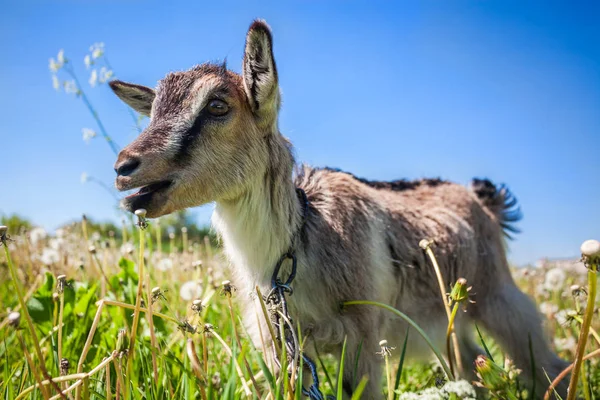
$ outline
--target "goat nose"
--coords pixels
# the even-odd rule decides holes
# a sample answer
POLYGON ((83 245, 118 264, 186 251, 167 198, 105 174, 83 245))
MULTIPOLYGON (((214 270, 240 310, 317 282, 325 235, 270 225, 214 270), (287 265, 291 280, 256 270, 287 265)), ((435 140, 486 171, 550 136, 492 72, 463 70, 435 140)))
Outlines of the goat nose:
POLYGON ((132 174, 138 167, 140 163, 139 159, 133 158, 134 159, 129 159, 125 161, 119 165, 115 166, 115 172, 116 172, 118 176, 128 176, 132 174))

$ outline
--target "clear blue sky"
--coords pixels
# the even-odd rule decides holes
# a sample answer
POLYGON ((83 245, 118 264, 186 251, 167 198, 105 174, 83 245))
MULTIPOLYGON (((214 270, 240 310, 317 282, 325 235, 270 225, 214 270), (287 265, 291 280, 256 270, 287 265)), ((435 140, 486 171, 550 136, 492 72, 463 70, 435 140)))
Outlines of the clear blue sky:
MULTIPOLYGON (((130 116, 106 85, 90 90, 82 60, 92 42, 103 41, 118 78, 152 86, 169 71, 185 69, 203 61, 227 58, 230 67, 239 71, 245 32, 253 17, 263 17, 273 26, 275 49, 284 101, 281 119, 281 131, 292 139, 299 160, 318 166, 338 167, 372 179, 440 177, 466 184, 476 175, 508 184, 520 201, 524 215, 521 233, 511 245, 511 259, 519 264, 545 257, 575 256, 582 240, 600 237, 600 12, 595 3, 498 1, 303 2, 97 1, 5 1, 1 2, 0 25, 0 213, 17 212, 50 229, 85 213, 99 219, 118 219, 111 196, 96 185, 79 183, 83 171, 112 185, 114 155, 99 138, 85 145, 80 131, 84 127, 98 129, 78 98, 53 91, 47 60, 62 48, 75 65, 89 95, 113 138, 123 147, 136 136, 130 116)), ((210 206, 196 211, 201 222, 208 222, 210 206)))

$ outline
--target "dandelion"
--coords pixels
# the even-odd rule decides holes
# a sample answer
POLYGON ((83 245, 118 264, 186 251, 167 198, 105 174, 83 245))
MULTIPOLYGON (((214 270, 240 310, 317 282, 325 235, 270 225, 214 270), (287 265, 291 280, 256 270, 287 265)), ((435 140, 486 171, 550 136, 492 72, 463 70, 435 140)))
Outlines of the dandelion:
POLYGON ((179 329, 184 333, 191 333, 193 334, 197 332, 197 328, 196 326, 192 326, 187 320, 183 320, 179 322, 179 329))
POLYGON ((106 67, 102 67, 100 70, 99 78, 99 82, 102 83, 104 83, 108 81, 113 75, 114 74, 112 70, 107 69, 106 67))
POLYGON ((582 244, 580 248, 583 260, 587 264, 596 264, 600 262, 600 241, 594 240, 587 240, 582 244))
POLYGON ((47 235, 47 233, 43 228, 39 227, 34 227, 29 233, 29 235, 30 241, 33 246, 37 246, 38 244, 39 243, 46 239, 47 235))
POLYGON ((70 80, 68 81, 64 81, 63 84, 64 89, 66 93, 70 94, 74 94, 78 95, 80 93, 77 85, 74 80, 70 80))
POLYGON ((169 270, 173 268, 173 261, 169 258, 162 258, 156 265, 156 269, 160 270, 161 271, 165 271, 169 270))
POLYGON ((556 290, 563 284, 566 279, 566 272, 562 269, 557 267, 549 270, 550 271, 546 272, 544 283, 544 288, 548 291, 552 292, 556 290))
POLYGON ((212 375, 211 381, 212 385, 216 390, 219 390, 221 385, 221 380, 219 371, 212 375))
POLYGON ((554 345, 558 351, 569 351, 574 353, 576 349, 577 343, 575 339, 571 336, 564 338, 555 338, 554 341, 554 345))
POLYGON ((82 184, 86 183, 89 179, 89 177, 87 173, 85 172, 84 171, 81 175, 80 180, 82 184))
POLYGON ((19 312, 11 312, 8 316, 8 323, 11 327, 16 328, 18 328, 20 324, 20 322, 21 316, 19 312))
POLYGON ((56 75, 52 75, 52 85, 55 90, 58 91, 60 90, 60 81, 56 75))
POLYGON ((94 64, 94 62, 91 58, 90 55, 86 55, 84 58, 84 63, 87 69, 88 67, 88 70, 90 66, 94 64))
POLYGON ((204 307, 201 299, 197 299, 192 302, 191 309, 195 312, 199 314, 202 312, 203 308, 204 307))
POLYGON ((58 252, 54 249, 50 248, 44 248, 40 257, 40 261, 45 265, 52 265, 58 263, 60 260, 60 256, 58 252))
POLYGON ((86 143, 87 144, 89 144, 90 141, 97 136, 97 133, 93 130, 88 128, 84 128, 82 129, 83 139, 86 143))
POLYGON ((60 49, 57 56, 57 60, 60 65, 64 65, 66 61, 66 60, 64 56, 64 50, 62 49, 60 49))
POLYGON ((164 296, 164 292, 162 291, 160 287, 154 287, 151 291, 151 303, 153 304, 159 300, 162 299, 166 301, 166 297, 164 296))
POLYGON ((180 289, 180 296, 183 300, 190 301, 200 297, 202 293, 202 289, 198 281, 188 281, 183 284, 180 289))
POLYGON ((60 295, 61 294, 63 293, 65 288, 67 285, 66 275, 59 275, 57 278, 57 291, 60 295))
POLYGON ((68 359, 66 358, 62 358, 60 362, 60 374, 63 375, 63 376, 68 374, 70 367, 70 363, 68 359))
POLYGON ((49 68, 51 72, 55 73, 59 71, 62 66, 62 64, 61 64, 52 58, 50 58, 49 61, 49 68))
POLYGON ((549 318, 553 317, 558 311, 559 309, 558 305, 554 304, 550 302, 544 302, 539 304, 539 309, 542 314, 549 318))
POLYGON ((103 56, 104 52, 104 43, 102 42, 97 42, 99 43, 95 43, 90 47, 91 55, 93 59, 97 59, 102 56, 103 56))
POLYGON ((227 280, 226 280, 222 282, 222 286, 221 295, 224 296, 231 296, 233 292, 234 292, 238 289, 236 287, 232 285, 231 281, 227 280))
POLYGON ((133 253, 135 249, 135 248, 132 243, 128 242, 126 242, 121 246, 120 251, 123 255, 129 255, 133 253))
POLYGON ((91 87, 95 87, 98 81, 98 73, 96 69, 93 69, 90 74, 89 83, 91 87))

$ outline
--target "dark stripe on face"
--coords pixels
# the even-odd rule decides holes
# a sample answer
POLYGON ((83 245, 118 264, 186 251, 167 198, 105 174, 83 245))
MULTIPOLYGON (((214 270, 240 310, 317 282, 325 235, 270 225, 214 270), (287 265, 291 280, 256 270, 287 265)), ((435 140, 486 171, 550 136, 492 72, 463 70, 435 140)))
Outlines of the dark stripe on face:
POLYGON ((189 161, 194 143, 197 138, 210 118, 205 108, 203 108, 197 116, 192 126, 181 135, 179 146, 175 159, 176 162, 185 164, 189 161))

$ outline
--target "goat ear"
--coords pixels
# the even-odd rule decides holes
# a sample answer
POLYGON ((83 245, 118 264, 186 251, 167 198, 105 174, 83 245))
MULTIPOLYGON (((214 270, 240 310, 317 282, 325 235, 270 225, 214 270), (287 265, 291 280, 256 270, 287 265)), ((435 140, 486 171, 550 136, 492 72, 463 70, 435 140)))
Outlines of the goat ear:
POLYGON ((140 85, 124 82, 117 80, 112 80, 109 84, 114 93, 123 101, 139 113, 146 116, 150 116, 152 104, 155 97, 155 91, 148 87, 140 85))
POLYGON ((275 121, 280 102, 280 97, 277 73, 272 47, 272 35, 269 27, 264 20, 255 20, 250 27, 247 33, 243 63, 243 79, 245 91, 254 112, 261 120, 271 122, 275 121))

